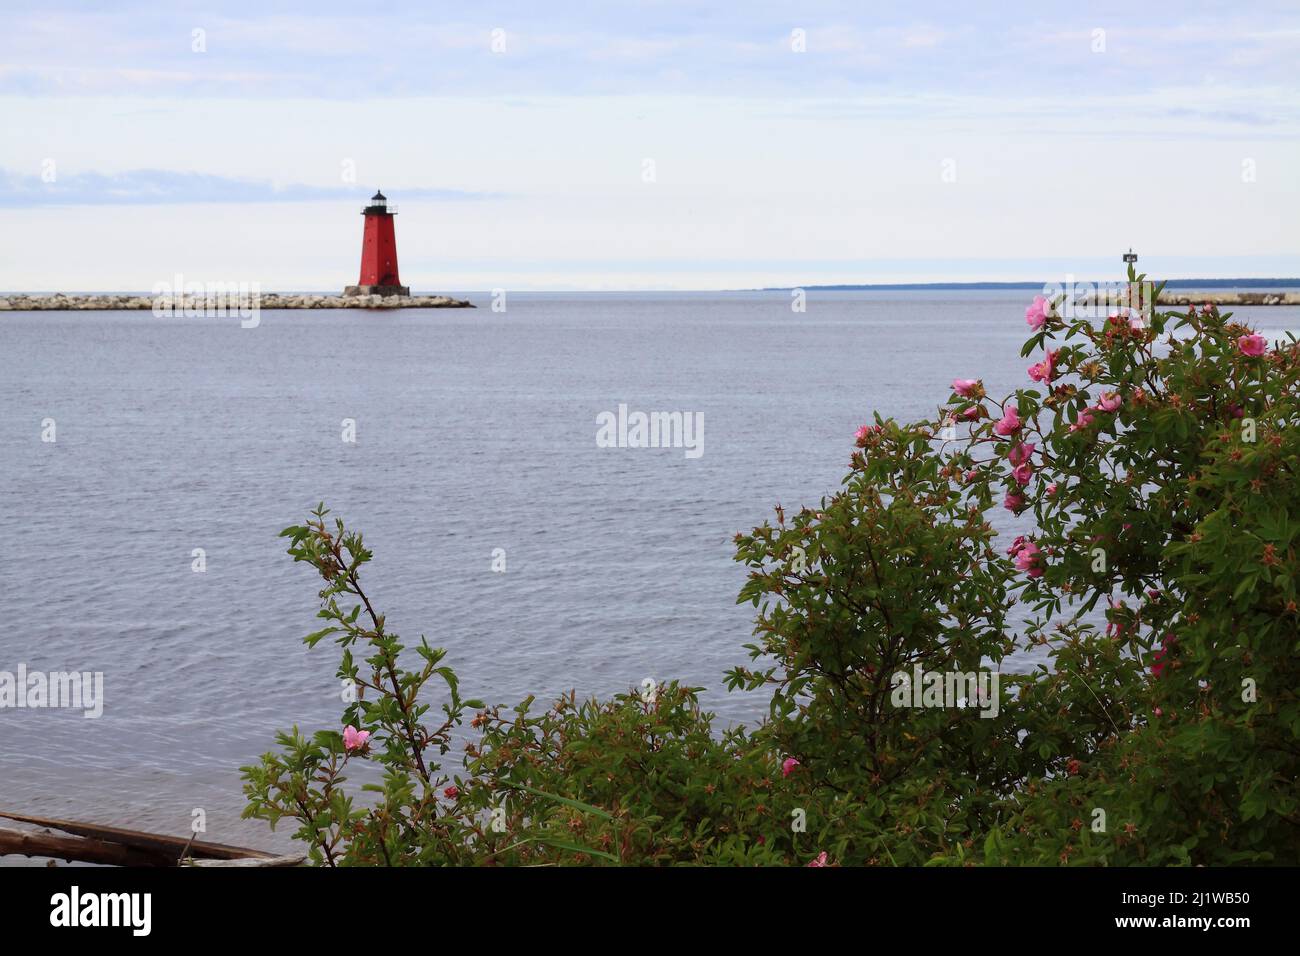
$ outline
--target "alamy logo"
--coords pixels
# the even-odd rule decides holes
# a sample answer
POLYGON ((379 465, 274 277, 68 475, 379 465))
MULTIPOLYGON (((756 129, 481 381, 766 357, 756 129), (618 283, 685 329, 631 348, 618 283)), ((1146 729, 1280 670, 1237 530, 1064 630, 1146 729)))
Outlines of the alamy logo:
POLYGON ((923 671, 918 663, 911 674, 901 670, 891 677, 891 702, 895 707, 930 708, 951 708, 980 707, 982 718, 992 718, 998 715, 1000 706, 999 691, 1000 674, 996 672, 923 671))
POLYGON ((703 412, 629 412, 627 404, 619 404, 617 413, 606 411, 599 413, 596 419, 597 424, 596 445, 602 448, 684 448, 686 459, 699 458, 703 453, 703 412))
POLYGON ((130 927, 134 936, 148 936, 151 931, 151 893, 81 893, 78 886, 73 885, 68 893, 54 894, 51 898, 50 925, 56 927, 130 927))
POLYGON ((256 328, 260 323, 261 292, 259 282, 194 282, 186 283, 183 274, 177 273, 172 283, 164 280, 155 283, 152 289, 152 312, 155 317, 216 317, 239 316, 241 328, 256 328))
POLYGON ((103 710, 103 672, 28 672, 26 664, 19 664, 16 672, 0 671, 0 708, 57 708, 82 709, 84 717, 91 719, 100 717, 103 710))
POLYGON ((1067 274, 1063 283, 1046 283, 1041 294, 1051 302, 1056 303, 1056 312, 1065 320, 1103 318, 1112 314, 1116 308, 1126 311, 1133 322, 1149 327, 1153 318, 1156 295, 1154 283, 1148 280, 1127 282, 1078 282, 1072 274, 1067 274))

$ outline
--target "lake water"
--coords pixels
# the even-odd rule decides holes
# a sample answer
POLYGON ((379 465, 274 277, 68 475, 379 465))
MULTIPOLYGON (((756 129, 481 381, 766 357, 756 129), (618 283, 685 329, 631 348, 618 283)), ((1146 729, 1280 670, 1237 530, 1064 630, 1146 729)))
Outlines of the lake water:
MULTIPOLYGON (((839 487, 858 426, 875 410, 906 420, 934 413, 954 377, 983 377, 992 395, 1025 384, 1023 292, 813 292, 805 314, 793 314, 785 293, 511 295, 506 313, 491 312, 489 296, 469 294, 478 310, 268 311, 257 328, 241 329, 238 319, 156 318, 146 312, 0 313, 0 619, 0 671, 103 671, 106 703, 100 720, 57 710, 0 710, 0 808, 186 834, 194 807, 206 810, 209 840, 276 848, 289 836, 237 818, 243 805, 237 768, 270 748, 276 728, 335 726, 340 709, 333 644, 306 651, 300 637, 316 628, 318 578, 288 558, 277 533, 322 500, 364 534, 375 556, 364 581, 394 632, 447 647, 466 695, 512 704, 529 694, 610 695, 652 677, 700 684, 723 722, 754 722, 764 710, 760 697, 722 690, 723 671, 746 660, 753 608, 734 604, 745 571, 732 561, 732 535, 767 520, 776 501, 791 511, 839 487), (597 416, 622 404, 633 410, 703 413, 703 452, 597 447, 597 416), (40 440, 44 419, 55 419, 57 442, 40 440), (344 418, 356 421, 356 443, 341 440, 344 418), (190 568, 196 547, 206 551, 206 572, 190 568), (506 572, 491 570, 497 548, 505 550, 506 572)), ((1265 331, 1300 327, 1300 308, 1237 310, 1265 331)))

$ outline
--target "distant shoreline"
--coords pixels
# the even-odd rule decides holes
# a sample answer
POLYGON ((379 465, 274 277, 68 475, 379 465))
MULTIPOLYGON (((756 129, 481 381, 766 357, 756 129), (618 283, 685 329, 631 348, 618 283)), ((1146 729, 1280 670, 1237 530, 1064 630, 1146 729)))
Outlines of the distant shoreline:
MULTIPOLYGON (((798 288, 808 291, 952 291, 1041 290, 1045 283, 1041 281, 1017 281, 1013 282, 948 282, 926 283, 851 284, 809 285, 777 287, 767 287, 752 291, 789 291, 798 288)), ((1261 290, 1300 289, 1300 278, 1228 278, 1224 279, 1181 279, 1169 280, 1164 283, 1166 289, 1174 290, 1243 289, 1261 290)), ((1124 281, 1118 278, 1112 281, 1124 281)))
MULTIPOLYGON (((166 314, 197 314, 220 299, 207 302, 204 295, 187 294, 182 297, 144 293, 118 293, 0 292, 0 312, 47 311, 156 311, 158 305, 166 314)), ((1174 306, 1200 304, 1262 306, 1300 306, 1300 278, 1238 279, 1187 279, 1166 281, 1157 304, 1174 306)), ((995 291, 1042 292, 1043 282, 950 282, 847 285, 820 285, 723 290, 601 290, 543 291, 519 290, 524 296, 695 295, 834 292, 944 292, 995 291)), ((300 309, 355 309, 476 308, 471 301, 443 295, 382 296, 378 295, 346 296, 305 292, 258 293, 255 300, 250 295, 241 300, 232 288, 227 295, 227 307, 263 310, 300 309)), ((1080 302, 1092 295, 1086 291, 1080 302)))

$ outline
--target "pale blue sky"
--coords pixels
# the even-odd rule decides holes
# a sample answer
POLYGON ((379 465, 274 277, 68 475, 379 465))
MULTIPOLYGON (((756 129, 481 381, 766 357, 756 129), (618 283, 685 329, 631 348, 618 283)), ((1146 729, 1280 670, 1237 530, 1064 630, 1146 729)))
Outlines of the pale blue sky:
POLYGON ((359 202, 380 186, 401 208, 397 225, 403 280, 417 289, 708 288, 848 282, 1043 279, 1119 267, 1118 253, 1131 245, 1161 275, 1300 275, 1300 11, 1295 3, 991 3, 981 12, 968 3, 678 3, 389 3, 369 14, 357 2, 109 4, 6 3, 0 67, 0 289, 141 289, 181 271, 192 281, 260 281, 265 289, 338 288, 355 280, 360 242, 359 202))

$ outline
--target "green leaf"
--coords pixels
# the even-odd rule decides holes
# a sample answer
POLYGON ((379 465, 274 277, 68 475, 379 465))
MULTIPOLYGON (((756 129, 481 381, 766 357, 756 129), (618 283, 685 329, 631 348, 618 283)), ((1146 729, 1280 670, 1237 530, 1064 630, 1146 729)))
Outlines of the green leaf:
POLYGON ((545 792, 526 785, 517 785, 517 788, 534 794, 569 806, 581 811, 591 813, 608 820, 614 820, 613 815, 600 808, 569 798, 545 792))
POLYGON ((337 631, 337 627, 331 626, 308 635, 303 640, 307 645, 313 647, 324 637, 337 631))
POLYGON ((578 844, 547 837, 539 836, 532 838, 532 841, 554 847, 605 859, 616 864, 621 862, 618 857, 610 853, 597 850, 578 844))

